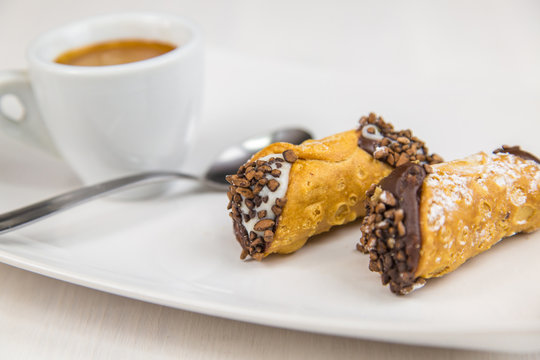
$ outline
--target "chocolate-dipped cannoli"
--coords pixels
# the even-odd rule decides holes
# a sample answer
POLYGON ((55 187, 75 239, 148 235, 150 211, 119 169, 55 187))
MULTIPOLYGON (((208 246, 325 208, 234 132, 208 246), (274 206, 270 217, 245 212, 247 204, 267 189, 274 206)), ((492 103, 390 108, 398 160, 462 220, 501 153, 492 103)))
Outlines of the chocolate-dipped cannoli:
POLYGON ((392 126, 376 115, 360 118, 360 128, 341 133, 319 140, 309 140, 298 146, 287 143, 275 143, 257 153, 233 175, 226 177, 231 185, 228 194, 231 213, 235 235, 242 248, 241 259, 249 255, 259 260, 272 253, 291 253, 303 246, 309 237, 329 230, 332 226, 344 224, 354 220, 365 213, 365 193, 371 185, 388 175, 395 166, 411 161, 418 161, 422 163, 436 163, 442 160, 436 155, 430 155, 424 143, 412 135, 409 130, 395 131, 392 126))
POLYGON ((381 273, 383 285, 389 284, 392 292, 403 295, 424 285, 427 278, 438 277, 453 271, 466 261, 486 250, 503 238, 522 232, 532 232, 540 227, 540 159, 516 147, 505 146, 491 154, 480 153, 463 159, 431 166, 411 163, 398 167, 387 177, 367 192, 367 213, 361 224, 361 238, 357 248, 370 256, 369 270, 381 273))

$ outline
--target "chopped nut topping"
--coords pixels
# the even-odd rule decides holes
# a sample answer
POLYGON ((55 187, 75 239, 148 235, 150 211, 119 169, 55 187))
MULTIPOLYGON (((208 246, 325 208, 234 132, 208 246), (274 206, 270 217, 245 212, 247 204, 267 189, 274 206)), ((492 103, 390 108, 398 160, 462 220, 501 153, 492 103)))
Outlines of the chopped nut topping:
POLYGON ((255 174, 255 172, 256 171, 252 170, 251 171, 246 173, 245 176, 248 181, 250 181, 254 178, 255 174))
POLYGON ((398 235, 400 236, 404 236, 406 234, 406 230, 404 224, 403 226, 403 221, 402 223, 401 221, 397 223, 397 227, 398 235))
POLYGON ((259 207, 262 203, 262 198, 260 196, 256 196, 254 199, 254 200, 256 207, 259 207))
POLYGON ((280 186, 279 182, 274 179, 270 179, 272 180, 269 180, 267 185, 269 189, 273 192, 280 186))
POLYGON ((271 175, 275 177, 279 177, 281 175, 281 171, 277 169, 275 169, 271 171, 271 175))
POLYGON ((254 229, 257 231, 262 231, 270 229, 275 225, 275 222, 272 220, 268 219, 264 219, 262 220, 261 220, 255 224, 254 229))
POLYGON ((247 188, 237 188, 236 190, 239 194, 248 199, 252 199, 254 196, 254 195, 253 191, 247 188))
POLYGON ((286 199, 282 198, 278 198, 277 200, 276 198, 276 205, 282 208, 284 207, 286 203, 286 199))
POLYGON ((427 174, 429 174, 433 173, 433 169, 431 165, 427 164, 424 164, 423 166, 427 174))
POLYGON ((424 279, 414 278, 414 274, 410 273, 411 265, 407 263, 412 259, 407 254, 405 241, 406 229, 404 222, 405 214, 396 198, 391 192, 373 186, 367 193, 366 215, 362 221, 360 242, 357 246, 357 250, 369 255, 369 270, 381 273, 381 282, 385 285, 389 284, 391 291, 397 294, 406 294, 423 283, 424 279), (382 211, 383 207, 387 210, 382 211))
POLYGON ((241 187, 249 187, 250 183, 247 179, 241 178, 237 176, 239 175, 231 175, 233 176, 229 176, 229 177, 227 180, 233 185, 241 187))
POLYGON ((259 167, 259 171, 261 171, 265 173, 268 173, 272 171, 272 168, 270 166, 266 165, 263 165, 259 167))
POLYGON ((400 166, 408 162, 409 162, 409 156, 405 153, 401 153, 400 157, 399 158, 396 163, 396 167, 400 166))
POLYGON ((396 204, 396 200, 393 194, 387 191, 383 191, 381 194, 380 199, 382 203, 387 205, 390 206, 395 206, 396 204))
MULTIPOLYGON (((245 259, 248 255, 256 259, 263 259, 265 251, 274 238, 276 227, 286 201, 279 189, 282 185, 282 181, 288 182, 288 174, 290 167, 290 163, 279 155, 259 159, 245 164, 240 167, 237 173, 226 178, 231 185, 227 193, 228 203, 227 208, 232 212, 228 215, 232 218, 236 236, 243 249, 241 257, 245 259), (282 177, 285 172, 287 177, 282 177)), ((286 154, 289 161, 295 160, 296 155, 291 151, 286 154)))
POLYGON ((261 180, 259 179, 263 178, 264 174, 262 171, 256 171, 253 176, 256 180, 261 180))
POLYGON ((375 209, 376 214, 377 213, 381 213, 385 211, 386 210, 386 206, 382 203, 378 203, 375 209))
POLYGON ((396 131, 390 123, 385 122, 383 118, 378 116, 371 112, 369 116, 360 118, 360 125, 357 133, 359 136, 358 145, 367 152, 372 154, 375 159, 385 162, 391 166, 397 167, 409 162, 419 161, 421 163, 433 164, 442 162, 442 158, 435 154, 429 154, 428 150, 423 141, 412 135, 410 130, 406 130, 396 131), (370 135, 365 138, 362 132, 363 129, 370 135), (370 136, 377 133, 381 138, 370 136))
POLYGON ((270 242, 272 241, 274 236, 274 232, 271 230, 265 230, 264 235, 264 239, 266 242, 270 242))
POLYGON ((400 136, 396 139, 399 143, 404 144, 409 144, 410 142, 411 141, 407 138, 408 137, 400 136))
POLYGON ((290 163, 294 163, 298 158, 298 157, 294 152, 293 150, 287 150, 282 153, 284 160, 290 163))
POLYGON ((373 156, 377 159, 382 159, 387 157, 389 153, 389 151, 388 147, 384 146, 380 147, 378 147, 373 154, 373 156))
POLYGON ((394 166, 395 164, 395 159, 394 154, 389 154, 387 158, 387 160, 386 160, 389 165, 394 166))
POLYGON ((403 209, 396 209, 394 213, 394 222, 398 223, 402 221, 404 217, 404 213, 403 209))
MULTIPOLYGON (((261 192, 264 187, 264 185, 263 185, 259 182, 255 184, 253 188, 253 193, 257 195, 261 192)), ((256 205, 258 206, 261 204, 256 205)))
POLYGON ((282 211, 282 208, 276 205, 273 205, 271 209, 273 213, 277 216, 281 215, 282 211))

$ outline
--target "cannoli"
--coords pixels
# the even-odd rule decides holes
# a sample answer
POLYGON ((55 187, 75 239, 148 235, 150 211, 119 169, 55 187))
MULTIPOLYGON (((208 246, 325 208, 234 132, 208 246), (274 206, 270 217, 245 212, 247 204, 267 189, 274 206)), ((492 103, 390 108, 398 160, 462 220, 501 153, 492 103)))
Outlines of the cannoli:
POLYGON ((480 153, 463 159, 430 166, 411 163, 398 167, 387 177, 367 192, 367 213, 361 224, 361 238, 357 248, 370 256, 369 270, 380 273, 383 285, 389 284, 391 292, 403 295, 423 286, 428 278, 441 276, 453 271, 466 261, 486 250, 503 238, 522 232, 532 232, 540 227, 540 159, 516 147, 505 146, 492 154, 480 153))
POLYGON ((233 175, 226 177, 231 185, 228 192, 230 215, 233 220, 234 233, 242 248, 242 260, 248 255, 258 260, 272 253, 291 253, 302 247, 311 236, 327 231, 333 226, 348 223, 365 213, 365 194, 369 187, 388 175, 395 166, 411 161, 429 164, 443 161, 436 154, 430 155, 424 143, 412 135, 409 130, 395 131, 391 125, 373 113, 366 117, 361 117, 358 129, 347 131, 319 140, 309 140, 299 145, 284 143, 275 143, 257 153, 233 175))

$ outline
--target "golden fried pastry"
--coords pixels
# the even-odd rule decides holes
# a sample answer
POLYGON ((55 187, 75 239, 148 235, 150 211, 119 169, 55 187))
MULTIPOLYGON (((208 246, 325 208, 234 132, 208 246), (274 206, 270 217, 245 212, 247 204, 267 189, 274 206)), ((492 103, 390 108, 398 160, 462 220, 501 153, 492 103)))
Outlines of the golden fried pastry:
POLYGON ((469 259, 487 250, 503 238, 522 232, 532 232, 540 227, 540 161, 534 156, 515 147, 504 147, 491 154, 480 153, 463 159, 430 166, 411 163, 398 167, 387 177, 368 191, 367 213, 361 225, 362 234, 358 249, 370 256, 370 270, 381 273, 383 285, 389 284, 391 292, 405 294, 424 285, 427 278, 438 277, 453 271, 469 259))
POLYGON ((259 260, 272 253, 284 254, 293 252, 302 247, 311 236, 327 231, 333 226, 348 223, 365 213, 365 193, 371 185, 388 175, 396 164, 401 164, 412 160, 430 164, 442 161, 437 155, 429 155, 424 143, 412 136, 409 130, 397 132, 379 116, 371 115, 360 120, 360 128, 341 133, 319 140, 309 140, 300 145, 285 143, 275 143, 262 150, 239 169, 236 175, 228 176, 227 179, 231 185, 228 193, 230 210, 236 237, 242 248, 241 259, 249 255, 259 260))

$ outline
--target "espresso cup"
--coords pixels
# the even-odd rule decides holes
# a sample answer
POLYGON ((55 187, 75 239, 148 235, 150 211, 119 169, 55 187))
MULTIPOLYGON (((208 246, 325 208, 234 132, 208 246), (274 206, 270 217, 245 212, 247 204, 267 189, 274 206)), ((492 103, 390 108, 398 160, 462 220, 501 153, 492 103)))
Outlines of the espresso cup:
POLYGON ((186 19, 166 14, 146 13, 123 13, 90 18, 44 33, 30 44, 27 51, 28 71, 0 71, 0 96, 9 95, 17 97, 25 110, 23 116, 15 120, 0 112, 0 126, 7 134, 54 154, 58 154, 69 164, 84 183, 88 184, 142 171, 161 170, 180 170, 200 113, 203 73, 203 47, 201 33, 197 26, 186 19), (161 42, 174 45, 174 50, 149 59, 116 65, 100 66, 81 66, 60 64, 54 61, 58 56, 71 50, 95 44, 120 39, 131 39, 161 42))

